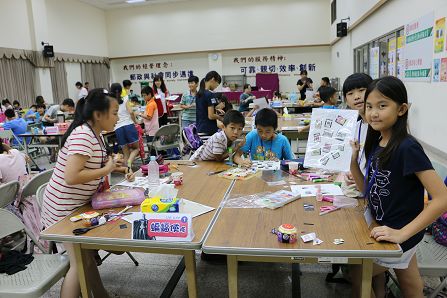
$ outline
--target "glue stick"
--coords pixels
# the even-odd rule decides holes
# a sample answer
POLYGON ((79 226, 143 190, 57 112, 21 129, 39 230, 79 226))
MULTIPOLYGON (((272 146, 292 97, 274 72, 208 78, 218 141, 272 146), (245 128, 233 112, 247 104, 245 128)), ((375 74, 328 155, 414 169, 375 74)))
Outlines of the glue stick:
POLYGON ((316 200, 318 201, 322 201, 323 199, 323 198, 321 190, 321 185, 317 185, 315 186, 316 188, 316 200))

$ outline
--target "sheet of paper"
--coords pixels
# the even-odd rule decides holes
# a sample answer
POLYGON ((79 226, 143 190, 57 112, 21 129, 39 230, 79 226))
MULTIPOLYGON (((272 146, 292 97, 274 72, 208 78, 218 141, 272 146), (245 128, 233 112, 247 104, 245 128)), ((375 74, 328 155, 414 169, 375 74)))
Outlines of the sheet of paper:
POLYGON ((262 98, 257 98, 253 100, 253 104, 258 106, 259 107, 258 110, 265 108, 271 108, 268 102, 265 97, 260 97, 262 98))
POLYGON ((321 186, 321 191, 322 195, 331 195, 336 196, 343 195, 342 189, 337 185, 333 184, 313 184, 311 185, 291 185, 291 189, 294 194, 300 194, 302 198, 303 197, 309 197, 316 196, 316 186, 319 185, 321 186))
POLYGON ((167 96, 166 100, 173 101, 177 100, 179 96, 177 95, 172 95, 168 97, 167 96))
MULTIPOLYGON (((191 214, 192 218, 196 217, 209 212, 215 209, 215 208, 195 202, 186 199, 182 199, 182 203, 180 205, 180 212, 183 213, 187 214, 191 214)), ((130 223, 132 223, 136 220, 138 220, 142 218, 142 213, 140 212, 133 212, 132 214, 122 217, 122 219, 130 223)))
POLYGON ((280 161, 271 161, 257 160, 253 160, 252 163, 252 169, 260 170, 264 171, 265 170, 279 170, 280 168, 280 161))
POLYGON ((350 170, 350 163, 352 152, 350 141, 354 139, 354 135, 358 114, 358 110, 349 110, 327 109, 314 108, 312 112, 311 122, 304 163, 304 167, 316 168, 346 172, 350 170))
MULTIPOLYGON (((126 180, 124 180, 116 184, 116 186, 136 187, 144 188, 145 189, 149 189, 149 186, 147 177, 135 177, 135 180, 131 182, 126 180)), ((160 178, 160 184, 164 184, 168 182, 170 177, 160 178)))

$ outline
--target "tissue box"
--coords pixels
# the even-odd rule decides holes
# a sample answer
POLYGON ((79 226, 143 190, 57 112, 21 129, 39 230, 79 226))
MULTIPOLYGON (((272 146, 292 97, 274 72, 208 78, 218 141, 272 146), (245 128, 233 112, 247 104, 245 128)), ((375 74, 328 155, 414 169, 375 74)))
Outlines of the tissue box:
POLYGON ((166 198, 154 197, 152 198, 148 198, 144 200, 141 204, 141 212, 144 213, 178 213, 179 211, 179 199, 177 198, 166 198))
POLYGON ((68 129, 69 125, 70 124, 65 122, 63 123, 55 123, 55 125, 58 129, 58 132, 61 133, 65 133, 68 129))

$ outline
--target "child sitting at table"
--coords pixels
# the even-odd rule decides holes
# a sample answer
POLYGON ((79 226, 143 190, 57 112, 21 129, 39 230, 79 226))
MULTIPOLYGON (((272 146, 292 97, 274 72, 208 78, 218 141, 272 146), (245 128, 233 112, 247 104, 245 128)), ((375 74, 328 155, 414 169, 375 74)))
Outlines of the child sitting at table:
MULTIPOLYGON (((224 129, 214 134, 191 156, 190 160, 195 160, 199 161, 210 160, 222 161, 229 157, 229 149, 233 144, 233 142, 241 136, 245 123, 244 116, 239 111, 231 110, 225 114, 223 121, 224 129)), ((238 151, 243 144, 243 141, 234 147, 234 152, 238 151)))
MULTIPOLYGON (((75 118, 62 139, 62 147, 59 153, 54 171, 45 190, 41 211, 41 220, 43 227, 47 228, 58 222, 78 208, 89 203, 92 197, 96 192, 105 190, 107 176, 112 172, 125 172, 128 180, 134 179, 133 174, 128 172, 127 168, 122 166, 122 160, 117 160, 111 156, 106 147, 101 132, 106 131, 112 131, 118 119, 118 113, 119 105, 117 99, 102 88, 90 90, 88 96, 77 101, 75 118)), ((73 244, 64 242, 64 247, 68 253, 70 261, 70 267, 61 286, 60 297, 79 297, 81 293, 78 276, 76 259, 73 244)), ((92 250, 85 250, 83 266, 85 266, 86 278, 92 285, 93 297, 109 297, 101 281, 92 250)))
POLYGON ((249 84, 245 84, 244 87, 244 94, 243 92, 240 96, 239 109, 240 112, 247 112, 249 109, 249 104, 252 103, 255 98, 255 96, 251 94, 251 85, 249 84))
POLYGON ((8 109, 4 112, 7 119, 7 122, 3 124, 3 128, 6 130, 11 130, 15 136, 16 136, 17 140, 14 138, 11 144, 18 145, 18 140, 21 144, 23 140, 22 137, 19 137, 20 134, 25 134, 27 130, 27 125, 26 121, 22 118, 18 118, 16 115, 15 111, 12 109, 8 109))
POLYGON ((242 158, 242 153, 249 153, 252 160, 287 160, 294 159, 295 157, 291 150, 290 144, 287 138, 281 134, 275 132, 278 126, 278 118, 276 114, 272 109, 265 108, 262 109, 256 114, 255 121, 256 130, 251 131, 247 134, 245 144, 236 154, 234 159, 235 163, 246 166, 250 166, 251 162, 242 158))
POLYGON ((19 181, 19 178, 27 174, 26 167, 26 156, 16 149, 12 149, 9 145, 3 143, 2 139, 0 139, 0 184, 7 183, 13 181, 19 181))
POLYGON ((37 105, 33 104, 25 114, 24 119, 29 123, 35 123, 37 116, 37 105))
POLYGON ((332 87, 322 87, 320 90, 319 95, 320 93, 320 98, 324 103, 321 107, 321 108, 328 109, 337 109, 337 107, 335 106, 337 102, 337 94, 336 90, 332 87))

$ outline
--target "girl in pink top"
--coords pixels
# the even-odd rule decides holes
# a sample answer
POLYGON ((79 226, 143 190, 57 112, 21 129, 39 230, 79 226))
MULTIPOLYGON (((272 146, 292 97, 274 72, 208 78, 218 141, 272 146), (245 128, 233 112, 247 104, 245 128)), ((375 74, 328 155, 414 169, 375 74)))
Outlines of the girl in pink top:
POLYGON ((25 157, 22 153, 15 149, 11 149, 9 145, 3 144, 2 139, 0 139, 0 184, 7 183, 13 181, 19 181, 19 178, 27 174, 26 169, 26 161, 25 157))

